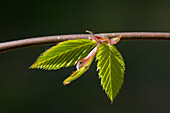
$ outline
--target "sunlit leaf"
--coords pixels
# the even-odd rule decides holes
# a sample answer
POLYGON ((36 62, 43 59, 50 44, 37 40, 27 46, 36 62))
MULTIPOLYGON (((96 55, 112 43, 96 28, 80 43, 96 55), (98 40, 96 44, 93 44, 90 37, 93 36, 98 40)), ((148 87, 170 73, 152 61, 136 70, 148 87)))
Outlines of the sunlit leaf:
POLYGON ((61 42, 55 46, 54 46, 46 51, 42 54, 41 54, 37 60, 30 68, 34 68, 50 70, 54 70, 58 69, 62 67, 66 67, 74 65, 82 58, 85 57, 96 44, 96 43, 97 42, 86 39, 79 39, 75 40, 70 40, 62 42, 61 42))
POLYGON ((106 93, 109 97, 112 103, 115 97, 118 93, 120 89, 123 82, 124 76, 125 65, 122 57, 118 50, 117 50, 115 46, 110 46, 110 45, 106 43, 102 43, 97 53, 96 58, 98 60, 97 67, 99 70, 99 78, 101 78, 101 84, 106 93))

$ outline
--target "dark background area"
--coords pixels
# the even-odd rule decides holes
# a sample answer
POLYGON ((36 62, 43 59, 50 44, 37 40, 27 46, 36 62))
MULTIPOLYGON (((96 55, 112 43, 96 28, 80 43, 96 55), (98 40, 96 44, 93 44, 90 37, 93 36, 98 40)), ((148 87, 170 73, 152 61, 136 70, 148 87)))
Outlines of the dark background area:
MULTIPOLYGON (((125 80, 120 92, 112 104, 107 97, 100 84, 96 70, 96 62, 93 62, 90 69, 77 80, 66 86, 62 84, 63 80, 71 74, 75 69, 75 67, 65 68, 55 71, 31 70, 28 67, 35 61, 38 56, 52 45, 27 48, 4 53, 0 53, 0 113, 170 113, 170 41, 121 41, 116 45, 119 51, 121 52, 126 64, 125 80)), ((140 1, 136 0, 106 0, 102 1, 92 0, 52 0, 41 0, 30 1, 26 0, 22 1, 16 0, 9 0, 0 4, 0 42, 2 42, 40 36, 65 34, 84 33, 86 29, 91 30, 96 33, 107 32, 138 32, 142 31, 161 32, 170 32, 170 1, 158 0, 144 0, 140 1)))

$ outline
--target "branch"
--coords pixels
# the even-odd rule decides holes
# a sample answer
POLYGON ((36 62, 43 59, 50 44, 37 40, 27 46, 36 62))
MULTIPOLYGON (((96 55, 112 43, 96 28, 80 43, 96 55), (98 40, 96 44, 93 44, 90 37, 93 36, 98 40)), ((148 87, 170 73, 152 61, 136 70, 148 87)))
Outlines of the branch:
MULTIPOLYGON (((88 34, 74 34, 72 35, 65 35, 49 36, 33 38, 25 39, 21 40, 13 41, 8 42, 0 43, 0 53, 5 52, 11 50, 27 47, 29 47, 41 45, 54 44, 58 42, 69 40, 78 39, 88 39, 88 37, 92 35, 88 34)), ((170 40, 170 33, 162 33, 144 32, 130 32, 128 33, 109 33, 95 34, 97 35, 101 35, 106 36, 110 38, 116 37, 118 36, 122 36, 121 40, 170 40)))

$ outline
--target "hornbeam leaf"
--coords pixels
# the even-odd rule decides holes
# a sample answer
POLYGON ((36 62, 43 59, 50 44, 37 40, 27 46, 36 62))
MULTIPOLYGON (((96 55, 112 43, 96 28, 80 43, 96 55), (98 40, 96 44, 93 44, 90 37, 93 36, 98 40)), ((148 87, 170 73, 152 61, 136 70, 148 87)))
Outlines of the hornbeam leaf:
POLYGON ((110 99, 112 103, 115 97, 118 93, 120 89, 123 82, 124 76, 125 65, 122 57, 118 50, 117 50, 115 46, 107 44, 108 43, 102 43, 100 46, 96 56, 97 61, 98 59, 97 67, 99 70, 99 78, 101 78, 101 84, 103 88, 110 99))
POLYGON ((63 67, 66 67, 74 65, 82 58, 85 57, 96 44, 96 43, 97 42, 86 39, 79 39, 75 40, 70 40, 62 42, 61 42, 55 46, 52 47, 39 56, 39 58, 37 60, 30 68, 35 68, 49 70, 56 70, 63 67))

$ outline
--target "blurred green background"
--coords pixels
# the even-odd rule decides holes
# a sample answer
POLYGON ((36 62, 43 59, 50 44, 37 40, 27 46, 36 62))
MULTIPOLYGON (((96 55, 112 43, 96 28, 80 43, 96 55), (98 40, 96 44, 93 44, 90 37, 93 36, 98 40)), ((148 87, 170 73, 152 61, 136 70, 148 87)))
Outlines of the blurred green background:
MULTIPOLYGON (((121 41, 116 45, 119 51, 121 52, 126 64, 126 71, 124 84, 115 100, 113 104, 111 104, 104 91, 102 91, 96 70, 96 62, 93 62, 90 69, 82 76, 77 80, 66 86, 62 85, 63 80, 71 74, 75 69, 75 67, 65 68, 55 71, 31 70, 27 68, 35 61, 38 56, 52 45, 27 48, 4 53, 0 53, 0 113, 170 113, 170 41, 121 41)), ((49 0, 37 0, 33 1, 29 0, 8 0, 0 3, 0 42, 8 41, 40 36, 65 34, 84 33, 86 29, 91 30, 96 33, 107 32, 135 32, 139 31, 166 32, 170 32, 170 1, 160 0, 100 0, 49 0)))

